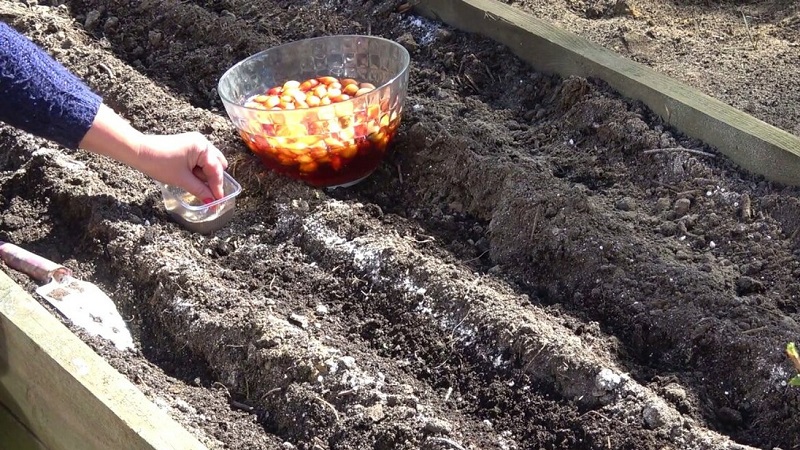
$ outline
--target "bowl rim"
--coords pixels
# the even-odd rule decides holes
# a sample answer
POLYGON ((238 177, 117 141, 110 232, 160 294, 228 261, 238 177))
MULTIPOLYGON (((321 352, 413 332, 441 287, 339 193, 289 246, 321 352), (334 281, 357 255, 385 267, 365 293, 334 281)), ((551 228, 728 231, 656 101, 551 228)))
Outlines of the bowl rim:
MULTIPOLYGON (((227 203, 236 198, 243 190, 241 184, 236 180, 227 171, 223 171, 223 178, 229 182, 233 187, 233 191, 221 198, 206 204, 194 206, 187 203, 181 198, 178 196, 173 197, 178 201, 181 208, 186 211, 199 212, 207 211, 224 204, 227 206, 227 203)), ((161 189, 163 198, 165 188, 174 187, 163 183, 157 182, 161 189)))
MULTIPOLYGON (((396 73, 393 77, 384 83, 376 87, 373 92, 380 90, 393 83, 399 78, 409 71, 411 64, 411 56, 407 49, 397 42, 393 40, 379 36, 370 35, 348 34, 337 34, 303 39, 287 42, 262 50, 247 57, 239 61, 224 72, 217 83, 217 92, 223 102, 250 111, 256 111, 276 113, 299 111, 305 112, 330 107, 334 104, 317 106, 293 110, 277 110, 254 108, 248 107, 237 102, 227 98, 223 93, 222 85, 224 80, 236 69, 247 62, 264 54, 285 47, 318 40, 336 38, 363 38, 387 42, 399 49, 404 57, 405 61, 403 68, 396 73)), ((357 97, 353 97, 343 102, 334 103, 336 105, 349 103, 354 101, 357 97)))

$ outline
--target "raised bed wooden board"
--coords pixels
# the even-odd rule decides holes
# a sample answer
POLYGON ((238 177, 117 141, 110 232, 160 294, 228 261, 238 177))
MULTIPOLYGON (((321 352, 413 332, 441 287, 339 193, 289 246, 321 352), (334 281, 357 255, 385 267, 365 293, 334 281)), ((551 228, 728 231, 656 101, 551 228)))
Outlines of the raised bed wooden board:
POLYGON ((603 80, 626 97, 641 101, 666 121, 687 135, 699 139, 716 148, 744 169, 764 176, 770 180, 791 185, 800 185, 800 138, 775 127, 656 71, 605 48, 496 0, 423 0, 415 8, 423 16, 441 21, 457 29, 481 34, 507 46, 516 54, 538 70, 563 76, 596 77, 603 80))
POLYGON ((0 449, 27 450, 48 450, 23 424, 19 422, 15 416, 4 406, 0 404, 0 449))
MULTIPOLYGON (((0 429, 11 438, 12 424, 15 438, 20 442, 24 437, 20 432, 20 425, 27 428, 48 450, 106 450, 110 449, 153 450, 202 450, 204 446, 169 416, 146 398, 143 393, 106 362, 25 291, 4 273, 0 272, 0 403, 5 407, 0 413, 0 429), (20 423, 13 424, 10 415, 20 423)), ((39 443, 26 439, 31 446, 39 443)))

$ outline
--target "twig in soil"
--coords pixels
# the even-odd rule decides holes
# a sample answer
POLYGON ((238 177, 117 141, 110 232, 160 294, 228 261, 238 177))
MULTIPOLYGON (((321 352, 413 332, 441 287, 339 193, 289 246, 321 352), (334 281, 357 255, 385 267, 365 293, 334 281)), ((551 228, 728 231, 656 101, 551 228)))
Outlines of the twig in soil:
POLYGON ((330 403, 318 395, 314 395, 323 405, 328 407, 333 413, 336 421, 337 423, 340 422, 340 418, 338 412, 334 406, 330 403))
POLYGON ((262 396, 262 400, 269 396, 282 390, 279 386, 268 391, 262 396))
POLYGON ((403 177, 402 170, 400 164, 395 165, 397 166, 399 182, 402 186, 403 182, 403 177))
POLYGON ((448 346, 450 347, 450 351, 448 354, 447 358, 435 367, 436 370, 440 368, 449 360, 452 355, 454 351, 455 338, 455 334, 459 327, 462 325, 469 315, 471 311, 470 307, 460 321, 455 325, 451 331, 448 346))
POLYGON ((478 260, 488 253, 488 249, 487 251, 485 251, 478 256, 474 258, 467 260, 466 260, 463 262, 464 264, 472 262, 478 260))
POLYGON ((536 230, 537 230, 540 213, 542 208, 541 204, 540 203, 537 207, 532 224, 529 240, 533 240, 536 230))
POLYGON ((759 327, 758 327, 746 330, 741 333, 743 334, 753 334, 764 330, 768 328, 767 326, 761 326, 759 327))
POLYGON ((654 183, 658 185, 666 188, 674 192, 678 192, 678 187, 665 183, 658 181, 654 181, 654 183))
POLYGON ((351 395, 356 393, 357 391, 357 389, 347 389, 349 390, 345 390, 338 392, 336 396, 338 397, 351 395))
POLYGON ((664 152, 664 153, 671 152, 685 152, 708 157, 715 158, 716 155, 706 152, 698 150, 693 149, 689 149, 682 147, 674 147, 670 148, 663 148, 646 150, 641 153, 648 154, 664 152))
POLYGON ((435 242, 435 238, 434 237, 421 234, 418 235, 421 236, 425 238, 426 239, 420 240, 415 237, 407 236, 403 236, 404 239, 418 244, 422 244, 426 243, 435 242))
POLYGON ((743 10, 740 10, 744 23, 747 32, 749 37, 749 39, 755 50, 756 44, 754 39, 745 14, 743 10))
POLYGON ((525 366, 523 370, 523 372, 527 372, 529 368, 533 362, 545 348, 547 344, 545 342, 540 348, 537 352, 529 361, 525 366))
POLYGON ((475 90, 475 92, 480 92, 480 90, 470 75, 466 74, 464 74, 464 76, 471 88, 475 90))
POLYGON ((425 441, 427 442, 449 446, 451 448, 459 450, 467 450, 463 446, 451 439, 442 437, 430 437, 425 441))
POLYGON ((610 422, 611 420, 610 418, 595 410, 590 410, 583 414, 583 416, 589 415, 591 415, 589 414, 598 416, 601 418, 605 419, 605 420, 610 422))
POLYGON ((111 68, 103 62, 98 62, 97 66, 102 69, 108 74, 110 78, 114 79, 115 78, 115 74, 111 68))
POLYGON ((212 383, 212 387, 218 387, 222 388, 225 392, 228 398, 231 398, 231 396, 230 392, 226 386, 221 383, 217 381, 216 381, 212 383))

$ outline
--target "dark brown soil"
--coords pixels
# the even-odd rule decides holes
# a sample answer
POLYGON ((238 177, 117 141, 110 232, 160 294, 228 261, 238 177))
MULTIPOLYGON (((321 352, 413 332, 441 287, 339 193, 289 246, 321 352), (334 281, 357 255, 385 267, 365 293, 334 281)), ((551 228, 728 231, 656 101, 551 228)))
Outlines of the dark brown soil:
POLYGON ((505 0, 510 4, 658 70, 773 125, 800 136, 800 3, 790 0, 552 0, 505 0))
MULTIPOLYGON (((0 126, 0 237, 67 264, 114 297, 133 327, 140 350, 120 355, 110 344, 77 333, 212 449, 294 448, 303 449, 694 449, 793 448, 800 445, 799 392, 785 385, 793 370, 783 354, 784 345, 798 336, 798 190, 768 183, 736 169, 718 153, 671 130, 640 105, 621 99, 597 80, 563 79, 535 73, 496 44, 396 10, 399 1, 73 1, 57 7, 0 1, 0 15, 85 79, 136 127, 153 132, 201 131, 213 139, 233 162, 230 173, 245 187, 231 224, 210 236, 193 235, 168 219, 157 186, 137 172, 87 152, 69 152, 15 130, 0 126), (412 52, 411 82, 404 120, 390 156, 372 177, 350 189, 317 190, 267 172, 249 155, 224 114, 214 87, 221 74, 236 61, 273 44, 333 33, 373 33, 403 42, 412 52), (644 151, 681 146, 711 154, 644 151)), ((759 76, 764 93, 778 89, 759 76)), ((728 5, 692 6, 717 11, 728 5)), ((30 281, 12 272, 28 288, 30 281)))

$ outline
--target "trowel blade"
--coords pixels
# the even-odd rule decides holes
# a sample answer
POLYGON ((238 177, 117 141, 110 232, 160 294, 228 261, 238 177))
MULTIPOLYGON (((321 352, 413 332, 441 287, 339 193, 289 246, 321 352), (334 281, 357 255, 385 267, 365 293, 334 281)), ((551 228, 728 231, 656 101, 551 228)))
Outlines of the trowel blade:
POLYGON ((53 281, 36 289, 37 294, 43 297, 75 325, 84 329, 90 334, 103 337, 113 342, 116 347, 122 350, 134 348, 133 338, 125 322, 111 299, 94 284, 66 276, 61 282, 53 281))

